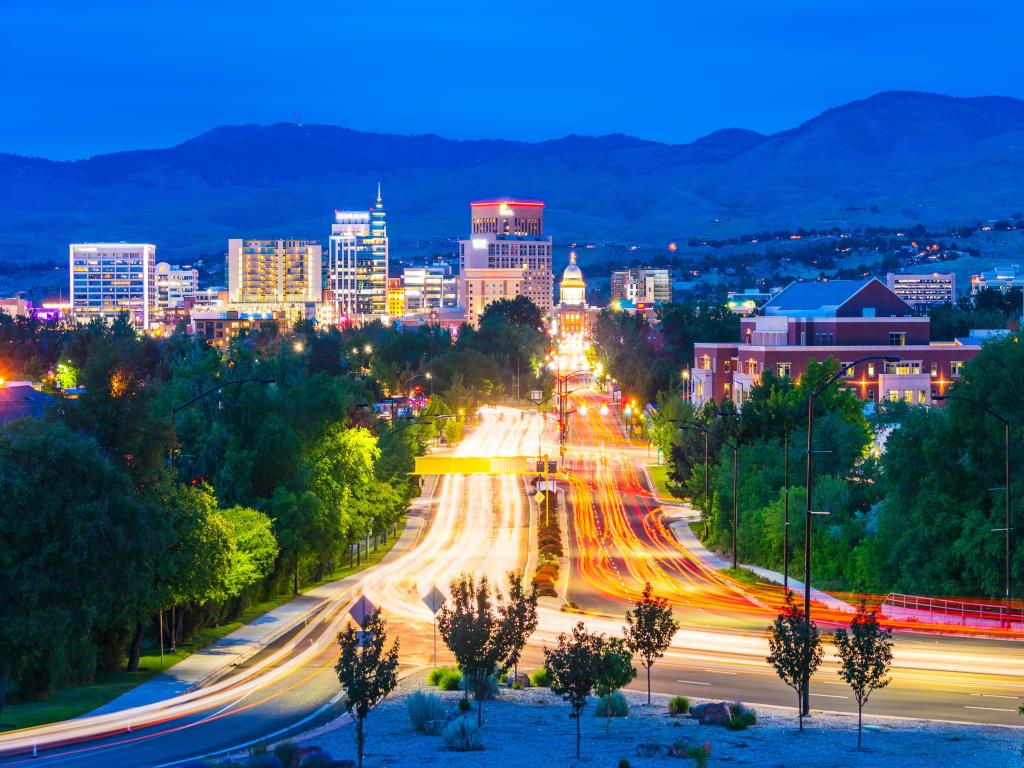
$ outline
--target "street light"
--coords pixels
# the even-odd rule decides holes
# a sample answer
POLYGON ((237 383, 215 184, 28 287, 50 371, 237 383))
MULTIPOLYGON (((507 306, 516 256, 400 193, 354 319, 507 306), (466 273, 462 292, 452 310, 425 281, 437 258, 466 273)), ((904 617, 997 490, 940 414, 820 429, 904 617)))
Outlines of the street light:
MULTIPOLYGON (((1010 539, 1011 535, 1010 482, 1010 425, 1008 420, 980 402, 967 397, 953 394, 948 394, 944 396, 934 396, 933 400, 960 400, 971 404, 979 408, 995 418, 1004 425, 1004 502, 1005 526, 1003 530, 1005 534, 1005 596, 1008 606, 1011 598, 1011 552, 1010 539)), ((1001 529, 993 529, 995 533, 1001 529)))
MULTIPOLYGON (((894 356, 885 356, 873 355, 863 357, 849 363, 842 364, 836 373, 816 389, 810 392, 808 399, 808 408, 806 476, 806 506, 805 529, 804 574, 804 616, 809 625, 811 618, 811 573, 812 515, 821 513, 813 511, 812 501, 813 491, 813 430, 816 398, 845 375, 847 371, 864 362, 875 360, 881 360, 887 362, 898 362, 901 358, 894 356)), ((803 716, 809 714, 809 679, 804 679, 802 702, 803 716)))

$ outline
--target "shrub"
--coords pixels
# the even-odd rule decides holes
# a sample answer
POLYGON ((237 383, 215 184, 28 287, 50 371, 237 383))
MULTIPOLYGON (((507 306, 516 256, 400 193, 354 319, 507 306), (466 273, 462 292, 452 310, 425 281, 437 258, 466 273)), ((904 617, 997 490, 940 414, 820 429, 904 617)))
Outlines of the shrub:
POLYGON ((630 763, 628 759, 624 758, 620 758, 617 764, 617 768, 630 768, 630 763))
POLYGON ((443 666, 431 669, 427 678, 427 684, 433 686, 438 686, 441 679, 447 674, 456 673, 459 671, 452 667, 443 666))
POLYGON ((465 698, 461 698, 458 703, 458 707, 460 712, 467 713, 471 710, 472 706, 469 701, 469 700, 465 698))
POLYGON ((484 750, 479 729, 473 720, 465 717, 461 717, 454 720, 444 729, 443 738, 446 746, 453 751, 463 752, 484 750))
POLYGON ((276 745, 273 749, 273 754, 285 768, 292 768, 299 765, 300 747, 294 742, 286 741, 276 745))
POLYGON ((462 689, 463 685, 463 679, 461 674, 458 670, 452 669, 448 669, 440 677, 437 684, 438 689, 442 691, 457 691, 462 689))
POLYGON ((531 684, 536 687, 550 687, 551 679, 551 675, 548 669, 543 667, 534 671, 530 676, 531 684))
POLYGON ((334 762, 328 753, 319 750, 308 755, 301 761, 301 768, 332 768, 334 762))
POLYGON ((629 713, 629 706, 626 697, 620 691, 615 691, 609 696, 602 696, 598 698, 595 713, 598 717, 626 717, 629 713))
POLYGON ((746 708, 738 704, 729 704, 731 718, 725 723, 728 730, 743 730, 757 723, 756 711, 746 708))
MULTIPOLYGON (((482 696, 483 700, 491 700, 495 698, 499 691, 499 681, 495 675, 489 675, 485 678, 482 690, 482 696)), ((482 698, 478 694, 474 685, 471 685, 473 696, 477 699, 482 698)))
POLYGON ((689 711, 690 703, 687 697, 680 695, 672 697, 668 702, 668 710, 670 714, 674 716, 683 715, 689 711))
POLYGON ((406 700, 407 715, 411 724, 416 731, 423 732, 425 724, 430 721, 444 719, 445 715, 445 708, 439 697, 433 694, 428 694, 418 691, 410 695, 406 700))

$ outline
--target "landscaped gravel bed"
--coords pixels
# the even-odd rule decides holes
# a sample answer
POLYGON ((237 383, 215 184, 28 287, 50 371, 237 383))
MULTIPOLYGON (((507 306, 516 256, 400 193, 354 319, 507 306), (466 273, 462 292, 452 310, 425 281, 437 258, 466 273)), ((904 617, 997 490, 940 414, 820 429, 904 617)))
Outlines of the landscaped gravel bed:
MULTIPOLYGON (((710 743, 709 766, 755 766, 769 768, 823 768, 870 767, 893 768, 956 766, 964 768, 1021 768, 1024 728, 950 724, 865 716, 864 750, 856 751, 856 716, 817 713, 805 722, 805 731, 801 735, 794 710, 757 706, 758 723, 745 731, 730 731, 718 726, 702 726, 690 717, 671 718, 666 709, 667 696, 656 695, 648 707, 645 693, 627 692, 631 715, 612 720, 610 734, 605 733, 605 719, 595 717, 593 704, 583 713, 582 759, 575 759, 575 722, 569 718, 569 707, 546 689, 502 690, 498 698, 484 703, 483 752, 460 752, 447 750, 441 737, 422 735, 412 729, 406 714, 405 697, 414 690, 437 691, 427 686, 423 674, 403 680, 398 690, 375 710, 367 720, 367 767, 422 766, 509 768, 596 766, 615 768, 623 757, 632 766, 692 766, 695 762, 673 757, 639 757, 638 744, 710 743)), ((346 724, 302 742, 322 746, 337 759, 354 757, 353 728, 346 724)), ((450 713, 455 713, 460 693, 439 693, 450 713)), ((694 704, 707 700, 691 699, 694 704)))

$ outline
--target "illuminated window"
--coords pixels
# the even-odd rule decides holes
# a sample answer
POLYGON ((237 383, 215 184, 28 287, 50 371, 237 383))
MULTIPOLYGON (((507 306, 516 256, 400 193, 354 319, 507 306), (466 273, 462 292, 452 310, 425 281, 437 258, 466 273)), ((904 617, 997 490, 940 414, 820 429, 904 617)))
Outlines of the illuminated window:
POLYGON ((926 390, 918 390, 918 403, 926 403, 926 390))
POLYGON ((893 389, 888 391, 888 397, 889 401, 893 402, 897 402, 899 399, 899 390, 893 389))
POLYGON ((904 391, 904 400, 909 404, 913 404, 913 397, 914 393, 913 390, 908 389, 904 391))
POLYGON ((890 341, 889 342, 891 346, 906 346, 906 332, 890 332, 889 337, 890 341))
POLYGON ((950 367, 951 375, 957 377, 961 375, 963 365, 963 361, 950 361, 950 367))
POLYGON ((779 378, 787 378, 791 376, 791 363, 787 362, 782 363, 777 363, 777 374, 779 378))
POLYGON ((844 362, 840 364, 844 371, 844 376, 847 378, 855 378, 855 367, 848 362, 844 362))
POLYGON ((938 375, 938 363, 936 362, 932 362, 931 365, 931 376, 935 377, 936 376, 938 375))
POLYGON ((867 368, 867 373, 868 377, 875 377, 875 367, 874 363, 868 363, 867 368))

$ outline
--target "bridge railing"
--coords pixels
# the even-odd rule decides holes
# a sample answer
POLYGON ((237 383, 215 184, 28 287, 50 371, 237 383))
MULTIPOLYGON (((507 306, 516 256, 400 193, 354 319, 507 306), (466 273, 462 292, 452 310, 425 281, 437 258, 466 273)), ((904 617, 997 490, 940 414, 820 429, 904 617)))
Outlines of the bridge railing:
POLYGON ((882 605, 882 614, 886 612, 886 607, 936 614, 947 617, 957 617, 1000 622, 1024 622, 1024 607, 987 603, 955 600, 895 593, 889 593, 882 605))

